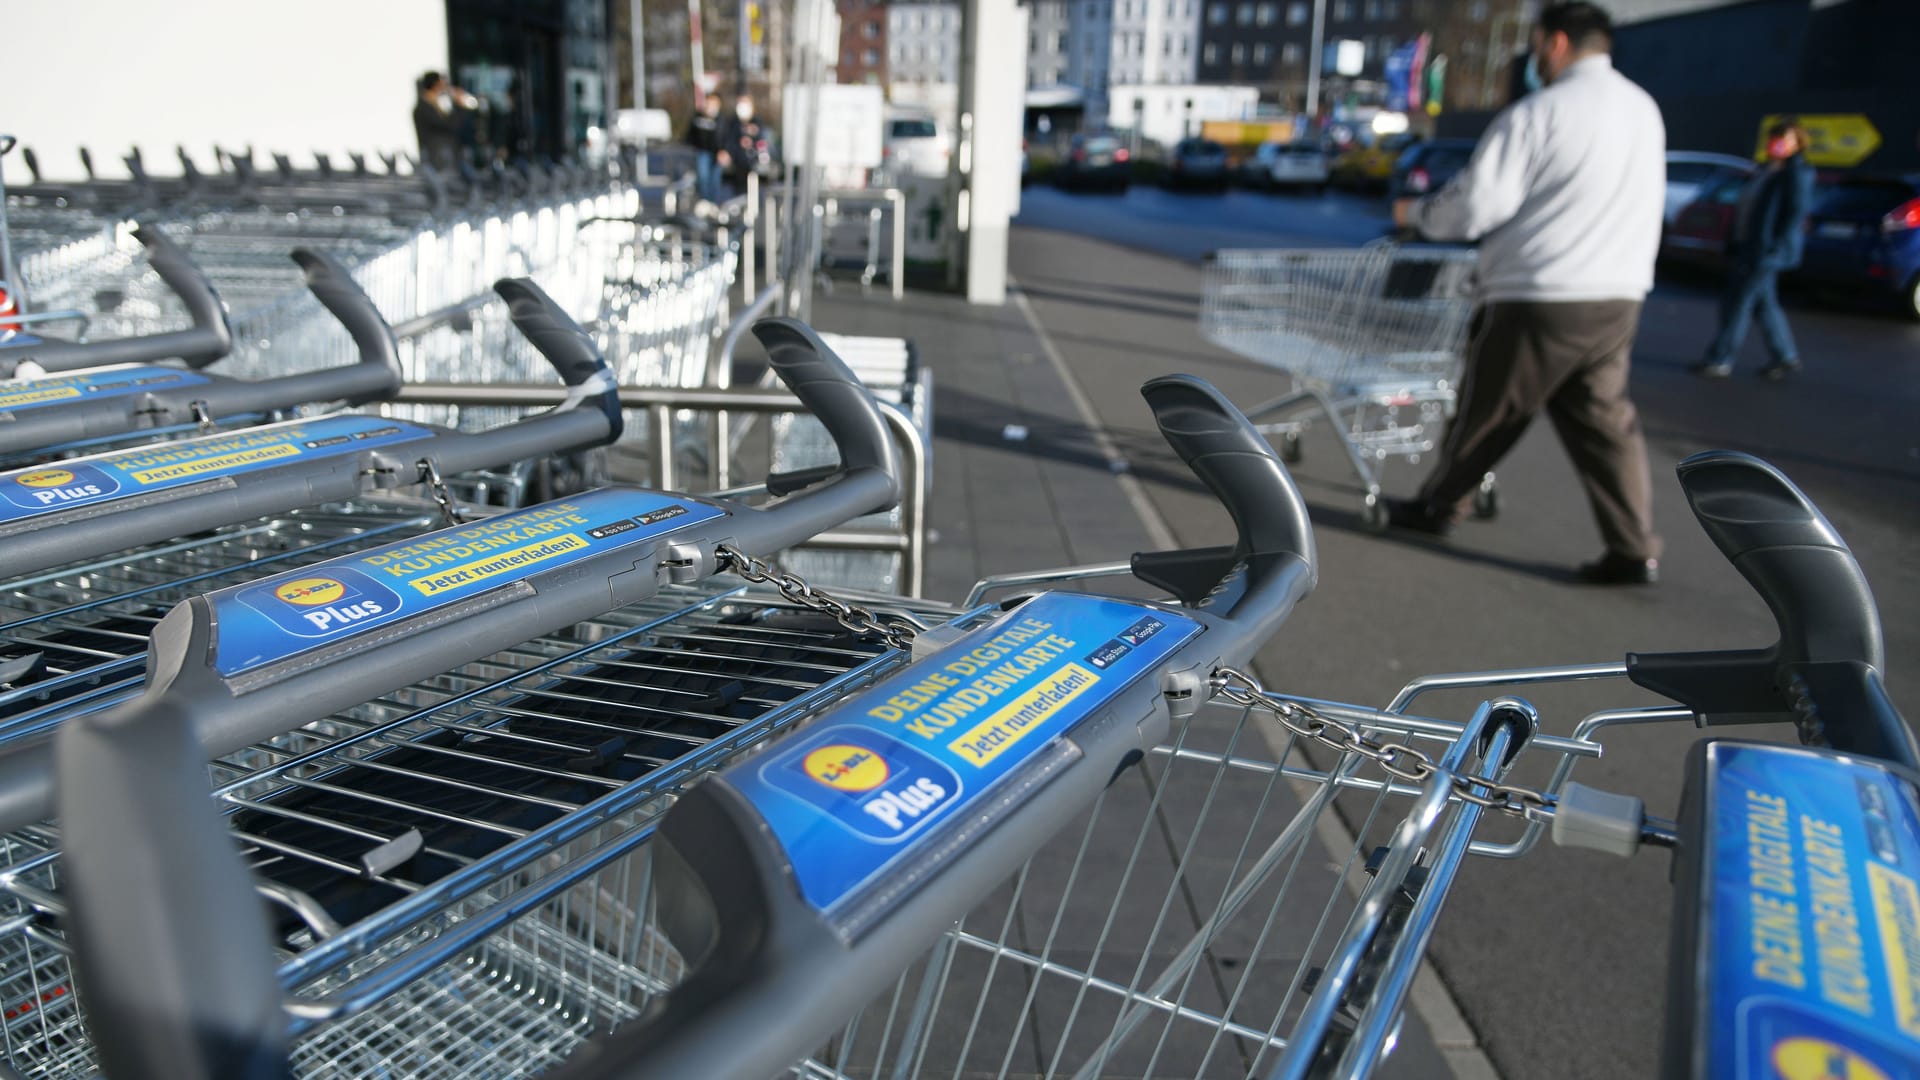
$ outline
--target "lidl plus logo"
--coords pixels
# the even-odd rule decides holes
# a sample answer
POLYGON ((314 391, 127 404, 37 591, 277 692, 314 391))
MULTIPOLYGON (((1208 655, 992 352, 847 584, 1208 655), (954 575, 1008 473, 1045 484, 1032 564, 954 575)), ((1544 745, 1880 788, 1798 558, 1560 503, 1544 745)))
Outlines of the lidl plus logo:
POLYGON ((855 726, 839 726, 820 733, 763 767, 762 776, 766 782, 816 807, 853 832, 871 840, 887 842, 905 839, 933 820, 961 794, 961 783, 955 772, 926 753, 875 731, 855 726))
POLYGON ((331 636, 400 610, 400 598, 396 593, 358 571, 344 567, 273 583, 268 582, 246 587, 237 595, 240 602, 270 619, 280 629, 300 637, 315 638, 331 636))

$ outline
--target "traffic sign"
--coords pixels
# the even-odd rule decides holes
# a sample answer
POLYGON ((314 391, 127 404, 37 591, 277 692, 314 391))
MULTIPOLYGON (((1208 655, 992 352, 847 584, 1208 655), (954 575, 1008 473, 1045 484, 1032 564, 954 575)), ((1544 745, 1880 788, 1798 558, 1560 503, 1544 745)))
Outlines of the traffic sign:
MULTIPOLYGON (((1857 165, 1881 146, 1881 135, 1864 114, 1829 114, 1825 115, 1799 115, 1798 120, 1807 130, 1811 144, 1805 152, 1809 162, 1817 166, 1846 167, 1857 165)), ((1758 131, 1756 159, 1764 159, 1768 128, 1789 116, 1784 114, 1773 114, 1762 118, 1758 131)))

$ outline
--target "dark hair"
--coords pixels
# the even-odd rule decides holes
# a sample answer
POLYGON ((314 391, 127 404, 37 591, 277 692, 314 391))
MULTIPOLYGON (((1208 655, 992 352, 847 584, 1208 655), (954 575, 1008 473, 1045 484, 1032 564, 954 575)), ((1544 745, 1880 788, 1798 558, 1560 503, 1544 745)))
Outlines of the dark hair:
POLYGON ((1797 116, 1784 116, 1768 127, 1767 136, 1769 140, 1779 138, 1790 133, 1795 134, 1799 149, 1804 150, 1810 145, 1811 139, 1805 127, 1797 116))
POLYGON ((438 71, 428 71, 421 76, 417 83, 418 90, 422 92, 428 91, 443 81, 443 77, 438 71))
POLYGON ((1536 25, 1546 38, 1558 33, 1564 33, 1573 47, 1580 51, 1610 52, 1613 41, 1613 22, 1606 10, 1587 0, 1567 0, 1547 6, 1541 13, 1536 25))

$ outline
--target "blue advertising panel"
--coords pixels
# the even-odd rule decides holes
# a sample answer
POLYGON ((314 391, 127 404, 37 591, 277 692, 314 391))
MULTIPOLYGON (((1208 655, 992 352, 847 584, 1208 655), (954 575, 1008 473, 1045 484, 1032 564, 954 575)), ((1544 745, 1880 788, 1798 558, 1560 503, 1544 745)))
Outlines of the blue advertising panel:
POLYGON ((394 545, 336 559, 209 594, 218 630, 212 666, 224 677, 247 671, 614 549, 651 540, 683 527, 725 516, 726 510, 682 496, 634 488, 605 488, 522 511, 428 533, 394 545))
POLYGON ((207 384, 211 381, 208 377, 181 369, 152 366, 136 366, 85 373, 0 383, 0 413, 85 400, 207 384))
POLYGON ((1868 762, 1788 747, 1722 743, 1711 747, 1709 759, 1709 867, 1702 899, 1708 910, 1710 1059, 1707 1075, 1745 1080, 1920 1080, 1920 809, 1913 787, 1894 773, 1868 762))
POLYGON ((805 900, 824 912, 854 895, 902 859, 914 844, 978 807, 988 792, 1204 629, 1192 618, 1150 605, 1072 593, 1045 593, 852 698, 756 762, 729 773, 729 780, 756 806, 787 854, 805 900))
POLYGON ((432 430, 374 416, 342 415, 246 429, 235 433, 191 439, 24 468, 0 474, 0 523, 284 465, 293 461, 332 457, 430 437, 432 430))

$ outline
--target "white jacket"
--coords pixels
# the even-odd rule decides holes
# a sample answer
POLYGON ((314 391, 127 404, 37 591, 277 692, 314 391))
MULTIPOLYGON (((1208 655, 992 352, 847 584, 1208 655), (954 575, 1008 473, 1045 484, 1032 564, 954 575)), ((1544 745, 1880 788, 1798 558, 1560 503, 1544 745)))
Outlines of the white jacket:
POLYGON ((1430 240, 1479 241, 1478 274, 1482 300, 1581 301, 1643 298, 1652 285, 1665 193, 1665 131, 1658 105, 1644 90, 1614 70, 1607 55, 1579 59, 1550 84, 1502 110, 1484 133, 1468 166, 1449 185, 1414 205, 1409 220, 1430 240))

